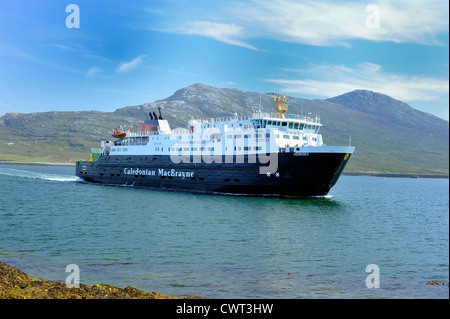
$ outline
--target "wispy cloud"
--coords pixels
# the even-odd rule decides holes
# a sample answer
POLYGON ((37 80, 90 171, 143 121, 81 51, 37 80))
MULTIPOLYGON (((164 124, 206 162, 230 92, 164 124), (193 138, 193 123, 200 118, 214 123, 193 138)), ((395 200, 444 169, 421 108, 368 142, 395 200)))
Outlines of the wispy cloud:
POLYGON ((60 71, 73 73, 78 74, 83 74, 84 72, 62 64, 55 63, 53 60, 51 61, 46 58, 42 58, 36 55, 23 51, 22 49, 7 45, 2 47, 0 43, 0 56, 4 55, 5 56, 26 60, 26 61, 46 66, 60 71))
POLYGON ((98 67, 92 67, 88 70, 87 75, 88 76, 95 76, 95 75, 103 72, 103 69, 102 69, 98 67))
POLYGON ((116 70, 116 72, 118 72, 122 73, 127 72, 135 68, 144 61, 144 58, 146 58, 146 55, 140 55, 138 56, 129 62, 122 62, 116 70))
POLYGON ((282 87, 282 92, 310 95, 327 98, 339 95, 357 89, 365 89, 386 94, 403 101, 437 101, 449 95, 449 83, 447 78, 446 80, 422 76, 411 76, 384 72, 381 66, 376 64, 365 62, 352 67, 341 65, 319 64, 310 65, 307 69, 285 70, 293 72, 294 76, 289 76, 289 78, 267 79, 265 81, 278 84, 282 87))
POLYGON ((0 106, 3 106, 9 109, 13 108, 9 105, 4 103, 2 103, 0 102, 0 106))
POLYGON ((257 48, 240 40, 244 36, 242 27, 237 25, 233 23, 219 23, 207 21, 195 21, 186 23, 180 27, 171 30, 171 31, 179 33, 199 35, 209 37, 221 42, 254 50, 258 50, 257 48))
POLYGON ((242 21, 248 21, 246 26, 255 33, 262 32, 257 36, 264 36, 285 41, 314 45, 346 45, 346 41, 354 39, 362 39, 374 41, 385 41, 423 43, 432 44, 436 42, 436 34, 443 32, 448 32, 448 3, 444 1, 399 0, 397 1, 381 0, 375 5, 377 12, 367 10, 368 3, 364 3, 352 1, 307 1, 279 0, 258 0, 248 4, 239 5, 238 16, 242 21), (379 14, 379 26, 374 26, 367 23, 369 17, 375 13, 379 14))
POLYGON ((211 12, 199 11, 198 16, 193 11, 191 21, 182 21, 179 25, 170 27, 160 31, 200 35, 210 37, 218 41, 254 50, 259 49, 248 43, 250 39, 262 38, 318 46, 350 45, 351 40, 359 39, 371 41, 384 41, 400 43, 416 43, 432 45, 439 44, 438 35, 442 33, 448 33, 449 5, 446 1, 438 0, 425 1, 421 0, 380 0, 371 6, 377 8, 376 12, 366 9, 370 2, 366 3, 355 1, 332 1, 257 0, 239 2, 227 2, 226 7, 214 9, 221 11, 220 21, 206 18, 213 16, 211 12), (368 25, 367 20, 376 13, 379 20, 379 25, 368 25))
POLYGON ((98 60, 104 62, 115 62, 109 59, 98 55, 87 48, 83 45, 74 43, 66 44, 56 43, 58 44, 52 44, 51 46, 59 49, 62 50, 75 53, 87 58, 92 59, 98 60))

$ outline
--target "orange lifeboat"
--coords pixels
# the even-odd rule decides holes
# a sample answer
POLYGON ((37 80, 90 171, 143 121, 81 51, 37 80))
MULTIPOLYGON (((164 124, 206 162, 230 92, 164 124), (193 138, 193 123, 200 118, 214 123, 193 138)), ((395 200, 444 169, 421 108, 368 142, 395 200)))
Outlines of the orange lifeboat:
POLYGON ((126 137, 126 132, 122 132, 117 128, 113 128, 112 136, 116 138, 122 138, 126 137))

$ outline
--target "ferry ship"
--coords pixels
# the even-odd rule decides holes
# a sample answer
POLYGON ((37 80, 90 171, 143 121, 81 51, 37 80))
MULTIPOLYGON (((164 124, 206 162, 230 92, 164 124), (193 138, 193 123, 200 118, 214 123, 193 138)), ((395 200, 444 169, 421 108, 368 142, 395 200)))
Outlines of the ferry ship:
POLYGON ((319 117, 287 114, 286 96, 270 94, 274 101, 276 112, 271 113, 255 112, 250 116, 240 116, 236 114, 228 117, 190 120, 186 129, 181 128, 171 129, 167 120, 163 118, 160 107, 158 116, 155 111, 149 113, 150 119, 140 123, 141 132, 126 132, 121 128, 114 128, 112 135, 116 140, 101 141, 101 148, 92 149, 89 160, 76 162, 76 175, 84 181, 109 185, 119 185, 206 193, 260 196, 274 196, 299 198, 326 195, 335 184, 343 171, 355 149, 353 146, 328 146, 323 143, 322 136, 319 132, 322 125, 319 117))

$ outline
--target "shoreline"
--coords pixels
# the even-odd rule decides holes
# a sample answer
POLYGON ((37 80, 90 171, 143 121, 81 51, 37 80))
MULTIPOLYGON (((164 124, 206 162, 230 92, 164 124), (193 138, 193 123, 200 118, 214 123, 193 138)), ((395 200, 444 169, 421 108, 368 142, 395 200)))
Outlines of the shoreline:
MULTIPOLYGON (((43 300, 84 299, 137 299, 192 300, 196 299, 209 300, 215 299, 187 295, 178 297, 166 295, 154 292, 148 292, 129 286, 122 288, 106 284, 94 284, 90 286, 79 282, 78 287, 67 287, 67 284, 61 281, 44 280, 32 277, 25 273, 21 270, 0 261, 0 300, 25 299, 39 299, 43 300)), ((439 280, 423 280, 416 283, 423 286, 449 287, 449 283, 439 280)), ((360 297, 352 297, 353 300, 360 297)))
POLYGON ((49 281, 31 277, 22 271, 0 261, 0 299, 203 299, 198 297, 175 297, 153 292, 146 292, 130 286, 122 288, 104 284, 95 284, 91 286, 80 283, 78 288, 68 288, 64 282, 49 281))
MULTIPOLYGON (((342 176, 359 176, 380 177, 403 178, 428 178, 445 179, 449 179, 449 174, 427 174, 405 173, 388 173, 366 172, 347 172, 343 171, 342 176)), ((10 161, 6 161, 0 160, 0 165, 13 165, 36 166, 47 166, 70 167, 75 167, 75 163, 61 163, 39 162, 28 162, 10 161)))
POLYGON ((14 165, 33 166, 54 166, 71 167, 75 167, 75 163, 60 163, 40 162, 28 162, 10 161, 6 161, 0 160, 0 165, 14 165))

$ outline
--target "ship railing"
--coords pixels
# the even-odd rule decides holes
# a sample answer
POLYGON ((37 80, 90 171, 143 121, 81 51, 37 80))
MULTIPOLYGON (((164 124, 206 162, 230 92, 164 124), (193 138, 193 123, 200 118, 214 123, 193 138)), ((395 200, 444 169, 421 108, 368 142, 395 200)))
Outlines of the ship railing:
POLYGON ((250 120, 252 116, 241 116, 236 115, 232 116, 222 117, 213 118, 193 119, 189 120, 189 125, 199 124, 210 123, 226 122, 235 121, 243 121, 250 120))
POLYGON ((110 146, 115 146, 115 143, 113 141, 109 141, 106 140, 102 141, 101 142, 101 147, 110 146))
MULTIPOLYGON (((280 119, 280 114, 271 112, 255 112, 250 116, 237 116, 239 115, 232 116, 212 118, 194 119, 189 120, 189 125, 209 123, 225 122, 236 121, 247 121, 252 119, 271 118, 280 119)), ((320 117, 318 116, 313 117, 308 115, 290 114, 284 114, 284 119, 293 119, 300 120, 312 123, 320 123, 320 117)))
POLYGON ((146 135, 144 136, 151 135, 161 135, 161 132, 159 131, 140 131, 138 132, 127 132, 127 137, 132 137, 141 136, 146 135))
MULTIPOLYGON (((316 115, 315 117, 310 116, 301 114, 284 114, 284 118, 287 119, 293 119, 300 120, 313 123, 320 123, 320 117, 316 115)), ((279 113, 267 112, 256 112, 252 114, 252 118, 256 119, 259 118, 273 118, 280 119, 280 115, 279 113)))

